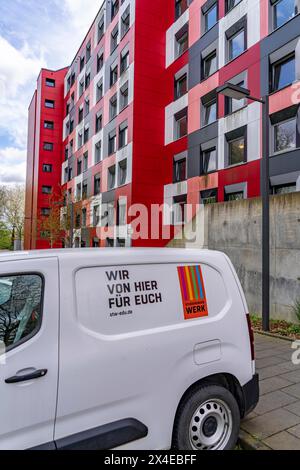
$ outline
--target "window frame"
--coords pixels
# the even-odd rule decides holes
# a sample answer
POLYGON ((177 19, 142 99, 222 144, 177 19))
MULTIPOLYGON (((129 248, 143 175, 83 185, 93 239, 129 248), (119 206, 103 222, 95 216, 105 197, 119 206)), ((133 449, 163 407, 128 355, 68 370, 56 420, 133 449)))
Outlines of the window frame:
POLYGON ((276 24, 276 21, 277 17, 275 13, 276 12, 276 8, 283 0, 274 0, 271 4, 271 31, 275 31, 285 25, 291 20, 296 17, 299 13, 299 6, 294 4, 294 15, 290 18, 280 25, 276 24))
POLYGON ((6 354, 28 342, 34 337, 37 336, 41 329, 43 321, 44 311, 45 289, 45 278, 43 274, 39 272, 35 271, 31 271, 27 272, 21 272, 9 274, 0 274, 0 278, 16 277, 25 276, 36 276, 40 278, 42 282, 41 289, 41 293, 40 308, 41 310, 39 320, 37 327, 33 330, 31 334, 26 337, 22 339, 17 343, 7 347, 5 345, 5 354, 6 354))
POLYGON ((275 93, 285 88, 290 86, 295 82, 296 76, 296 56, 295 51, 291 52, 291 53, 286 55, 280 59, 273 63, 271 63, 271 68, 270 72, 271 76, 270 78, 271 84, 271 93, 275 93), (294 78, 290 83, 286 84, 281 87, 275 87, 276 71, 278 67, 291 61, 292 59, 294 60, 295 68, 295 74, 294 78))
POLYGON ((273 155, 278 155, 290 152, 297 150, 297 114, 296 116, 285 119, 277 122, 272 125, 272 138, 273 146, 272 151, 273 149, 273 155), (276 150, 276 128, 281 125, 288 123, 294 121, 295 123, 295 147, 287 148, 283 150, 276 150))

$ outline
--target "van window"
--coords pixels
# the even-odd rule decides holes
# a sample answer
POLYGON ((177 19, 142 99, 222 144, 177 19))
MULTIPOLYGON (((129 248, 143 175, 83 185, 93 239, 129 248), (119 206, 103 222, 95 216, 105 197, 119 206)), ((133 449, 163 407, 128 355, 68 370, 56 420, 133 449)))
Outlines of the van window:
POLYGON ((219 314, 225 307, 228 298, 222 277, 216 269, 204 264, 194 266, 183 263, 184 264, 139 265, 86 268, 79 270, 76 274, 76 284, 77 314, 79 323, 89 331, 106 335, 116 335, 177 325, 186 321, 205 321, 219 314))
POLYGON ((39 330, 41 322, 43 286, 43 281, 41 276, 28 274, 0 277, 0 344, 6 351, 14 348, 25 341, 31 338, 39 330))

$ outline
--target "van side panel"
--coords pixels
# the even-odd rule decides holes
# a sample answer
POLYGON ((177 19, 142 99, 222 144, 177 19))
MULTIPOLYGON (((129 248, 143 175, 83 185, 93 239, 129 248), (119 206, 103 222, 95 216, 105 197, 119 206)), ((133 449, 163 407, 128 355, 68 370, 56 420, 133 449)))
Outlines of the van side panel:
POLYGON ((110 257, 87 254, 85 261, 81 263, 72 256, 60 259, 60 274, 63 287, 61 297, 60 372, 57 419, 55 433, 55 441, 71 435, 130 418, 136 420, 148 429, 147 436, 123 446, 122 449, 170 449, 175 414, 180 400, 187 389, 200 379, 218 373, 229 373, 236 377, 242 386, 252 379, 251 356, 244 305, 234 276, 224 255, 206 251, 186 251, 177 256, 171 251, 162 258, 141 252, 139 256, 118 256, 110 253, 110 257))

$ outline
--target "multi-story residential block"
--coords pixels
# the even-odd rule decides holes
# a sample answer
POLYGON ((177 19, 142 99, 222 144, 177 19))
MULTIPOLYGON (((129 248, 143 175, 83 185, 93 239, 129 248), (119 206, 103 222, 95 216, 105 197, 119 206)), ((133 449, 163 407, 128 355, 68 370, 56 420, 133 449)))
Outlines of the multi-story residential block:
MULTIPOLYGON (((268 96, 270 105, 270 193, 279 193, 300 190, 300 136, 299 129, 300 67, 300 0, 147 0, 106 0, 65 76, 63 135, 62 140, 63 163, 61 173, 66 202, 71 212, 73 246, 163 246, 172 236, 174 230, 184 222, 184 210, 187 204, 194 206, 260 196, 260 164, 262 153, 262 111, 260 103, 249 100, 237 101, 217 94, 217 88, 227 82, 250 89, 252 95, 258 97, 268 96), (150 224, 149 237, 136 240, 135 234, 141 230, 140 224, 134 224, 135 204, 143 204, 149 212, 142 220, 142 225, 150 224), (151 207, 156 204, 172 207, 172 218, 164 209, 159 219, 151 218, 151 207), (170 236, 163 240, 162 225, 170 226, 170 236)), ((29 173, 29 188, 32 180, 29 173)))
MULTIPOLYGON (((61 177, 61 166, 63 161, 62 157, 63 153, 62 138, 64 103, 63 84, 67 69, 53 71, 42 69, 37 81, 37 87, 29 108, 27 169, 26 192, 25 221, 25 249, 44 248, 49 248, 49 234, 45 232, 42 222, 50 213, 54 204, 62 204, 58 190, 61 177)), ((61 246, 60 240, 54 240, 53 247, 61 246)))

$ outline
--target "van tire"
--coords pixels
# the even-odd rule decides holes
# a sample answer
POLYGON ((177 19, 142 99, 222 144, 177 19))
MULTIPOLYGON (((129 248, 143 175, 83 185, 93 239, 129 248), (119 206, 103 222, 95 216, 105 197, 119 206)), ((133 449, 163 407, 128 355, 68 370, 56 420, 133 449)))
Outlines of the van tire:
POLYGON ((173 437, 173 441, 174 447, 178 450, 230 450, 235 448, 238 439, 240 428, 240 411, 236 400, 230 391, 223 387, 218 385, 203 385, 202 387, 190 392, 185 396, 178 409, 175 422, 173 437))

